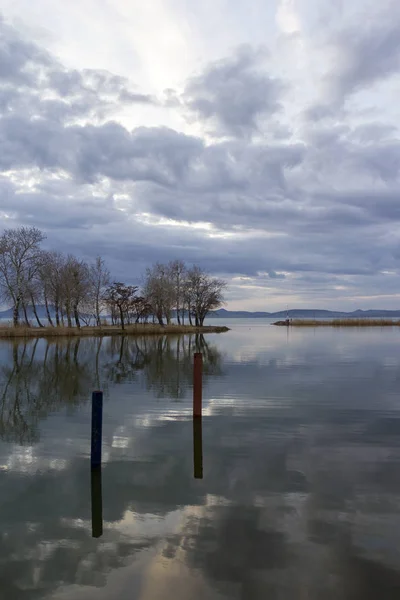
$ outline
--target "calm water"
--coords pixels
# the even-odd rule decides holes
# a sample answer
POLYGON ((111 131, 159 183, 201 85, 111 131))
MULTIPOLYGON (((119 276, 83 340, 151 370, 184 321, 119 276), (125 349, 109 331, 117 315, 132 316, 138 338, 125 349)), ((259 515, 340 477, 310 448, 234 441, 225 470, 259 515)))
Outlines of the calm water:
POLYGON ((71 340, 67 342, 0 343, 0 598, 8 600, 35 599, 83 600, 268 599, 398 599, 400 591, 400 330, 279 329, 256 322, 234 323, 230 333, 202 338, 71 340), (102 474, 90 481, 90 392, 99 387, 105 391, 102 474), (204 414, 201 430, 193 428, 191 417, 191 387, 193 351, 204 352, 204 414))

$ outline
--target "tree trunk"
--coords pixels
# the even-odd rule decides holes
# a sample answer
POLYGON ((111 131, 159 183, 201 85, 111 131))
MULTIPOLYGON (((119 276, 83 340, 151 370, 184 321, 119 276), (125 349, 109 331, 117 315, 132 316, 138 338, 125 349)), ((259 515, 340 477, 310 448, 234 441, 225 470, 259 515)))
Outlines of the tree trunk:
POLYGON ((68 328, 72 328, 72 323, 70 307, 68 304, 66 304, 65 309, 67 318, 67 322, 68 328))
POLYGON ((189 303, 188 308, 188 315, 190 326, 193 326, 192 318, 191 307, 189 303))
POLYGON ((96 298, 96 304, 95 308, 96 314, 96 321, 98 328, 101 324, 100 317, 100 308, 98 298, 96 298))
POLYGON ((43 325, 40 320, 38 316, 34 299, 33 294, 30 294, 31 301, 32 305, 33 312, 39 327, 43 328, 43 325))
POLYGON ((51 317, 49 309, 47 295, 45 294, 44 298, 46 311, 47 317, 48 320, 51 326, 54 327, 54 324, 51 317))
POLYGON ((19 314, 20 298, 18 295, 14 304, 13 313, 13 325, 16 327, 18 327, 19 323, 19 314))
POLYGON ((157 314, 157 318, 160 325, 163 326, 164 326, 163 318, 162 316, 162 312, 158 312, 157 314))
POLYGON ((79 317, 78 308, 75 304, 73 308, 73 309, 76 326, 78 328, 82 327, 81 326, 79 317))
POLYGON ((22 305, 24 316, 26 326, 29 327, 31 326, 28 318, 26 306, 24 299, 22 302, 22 305))
POLYGON ((55 311, 56 324, 58 328, 60 326, 59 303, 58 298, 56 297, 54 305, 55 311))
POLYGON ((123 311, 121 306, 119 306, 120 317, 122 330, 126 329, 125 328, 124 318, 123 311))

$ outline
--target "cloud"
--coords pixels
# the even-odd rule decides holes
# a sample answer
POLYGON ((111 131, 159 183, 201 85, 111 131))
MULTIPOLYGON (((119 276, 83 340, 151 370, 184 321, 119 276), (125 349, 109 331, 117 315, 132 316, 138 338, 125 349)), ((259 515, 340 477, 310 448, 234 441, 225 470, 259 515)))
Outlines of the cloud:
POLYGON ((300 19, 296 10, 296 0, 279 0, 276 15, 276 21, 282 32, 288 34, 292 34, 299 31, 301 27, 300 19))
MULTIPOLYGON (((265 308, 266 289, 277 310, 284 297, 293 295, 299 303, 317 295, 323 307, 338 302, 351 309, 357 289, 365 297, 377 295, 374 282, 378 281, 384 302, 398 302, 393 278, 385 272, 399 272, 398 200, 400 169, 400 146, 394 103, 388 113, 368 111, 362 86, 342 86, 343 63, 338 62, 336 71, 330 71, 330 81, 347 94, 359 89, 365 102, 362 108, 323 102, 322 95, 315 104, 304 102, 277 67, 280 63, 272 45, 269 55, 258 47, 241 46, 222 59, 212 61, 183 83, 181 95, 168 89, 165 103, 144 92, 124 77, 100 69, 66 66, 39 44, 31 42, 2 20, 2 54, 4 61, 0 87, 0 220, 4 227, 33 224, 46 230, 49 245, 90 258, 101 252, 121 279, 129 277, 137 284, 145 267, 155 260, 185 258, 229 279, 233 307, 265 308), (154 125, 131 128, 120 115, 131 106, 154 107, 163 114, 173 113, 179 126, 154 125), (192 123, 184 122, 190 113, 192 123)), ((321 38, 340 40, 343 56, 377 30, 392 31, 382 16, 368 27, 361 28, 356 41, 346 37, 353 25, 350 19, 340 34, 325 31, 321 38)), ((362 85, 377 80, 361 76, 362 85)), ((302 23, 307 21, 304 10, 298 13, 302 23)), ((309 35, 305 26, 300 36, 309 35)))
POLYGON ((217 61, 209 65, 199 74, 190 79, 185 88, 183 99, 185 106, 198 118, 211 125, 212 131, 221 135, 229 135, 241 137, 250 135, 258 130, 258 121, 260 117, 270 116, 278 112, 281 108, 280 99, 285 88, 283 81, 270 75, 265 68, 266 52, 261 49, 255 49, 249 46, 240 46, 231 57, 217 61))
POLYGON ((334 64, 327 75, 326 81, 329 91, 333 98, 339 102, 344 101, 350 95, 393 77, 398 77, 400 66, 400 12, 398 3, 386 1, 376 15, 364 15, 365 21, 362 27, 360 21, 363 17, 360 13, 353 20, 352 24, 341 28, 333 34, 329 44, 334 57, 334 64))
POLYGON ((51 54, 34 43, 25 40, 14 27, 8 24, 0 16, 0 105, 3 114, 13 116, 20 114, 30 118, 38 117, 55 121, 61 121, 95 117, 102 119, 124 105, 139 104, 154 104, 158 102, 151 95, 140 93, 126 78, 109 73, 103 70, 87 69, 67 69, 51 54))

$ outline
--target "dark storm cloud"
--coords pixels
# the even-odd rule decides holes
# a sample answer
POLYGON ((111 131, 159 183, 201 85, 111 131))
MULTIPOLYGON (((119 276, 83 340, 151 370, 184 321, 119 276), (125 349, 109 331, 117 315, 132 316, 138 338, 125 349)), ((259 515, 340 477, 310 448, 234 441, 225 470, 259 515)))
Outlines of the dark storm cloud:
POLYGON ((255 50, 248 46, 241 46, 232 57, 212 63, 202 72, 188 81, 183 97, 184 103, 195 114, 196 118, 209 122, 216 131, 225 135, 246 136, 257 130, 257 121, 260 116, 272 115, 281 109, 280 99, 285 87, 282 81, 271 76, 264 68, 265 54, 262 50, 255 50))

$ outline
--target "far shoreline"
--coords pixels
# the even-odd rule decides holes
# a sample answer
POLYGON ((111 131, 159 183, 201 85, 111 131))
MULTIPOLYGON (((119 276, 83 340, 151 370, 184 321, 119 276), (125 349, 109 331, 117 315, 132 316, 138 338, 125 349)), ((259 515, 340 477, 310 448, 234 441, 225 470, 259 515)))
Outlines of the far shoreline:
POLYGON ((211 326, 169 325, 140 324, 136 325, 126 325, 124 329, 119 326, 107 325, 101 326, 59 327, 15 326, 0 326, 0 339, 43 338, 76 337, 132 336, 157 335, 173 335, 196 334, 221 333, 229 331, 229 328, 224 326, 211 326))

